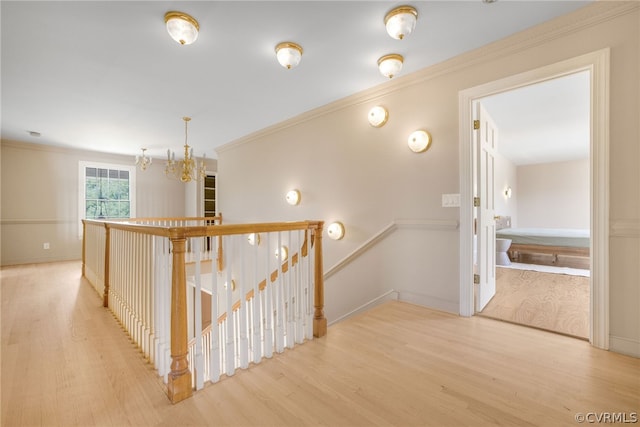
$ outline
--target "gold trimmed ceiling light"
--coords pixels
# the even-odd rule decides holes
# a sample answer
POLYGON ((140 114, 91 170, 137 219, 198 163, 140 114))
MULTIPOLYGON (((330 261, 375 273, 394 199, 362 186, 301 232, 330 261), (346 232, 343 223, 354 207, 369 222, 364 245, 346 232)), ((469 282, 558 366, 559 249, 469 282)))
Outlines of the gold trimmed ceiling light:
POLYGON ((275 48, 277 59, 280 64, 284 67, 288 69, 294 68, 300 63, 303 50, 301 46, 295 43, 291 42, 283 42, 278 44, 275 48))
POLYGON ((197 40, 199 29, 199 25, 196 19, 185 13, 176 11, 170 11, 165 14, 165 20, 167 31, 174 40, 182 45, 189 45, 197 40))
POLYGON ((384 20, 387 32, 392 38, 401 40, 406 36, 411 34, 415 28, 418 14, 416 9, 411 6, 404 5, 396 8, 388 12, 384 20))
POLYGON ((401 71, 404 59, 402 55, 396 54, 389 54, 385 55, 378 59, 378 67, 381 74, 386 77, 391 78, 395 76, 401 71))

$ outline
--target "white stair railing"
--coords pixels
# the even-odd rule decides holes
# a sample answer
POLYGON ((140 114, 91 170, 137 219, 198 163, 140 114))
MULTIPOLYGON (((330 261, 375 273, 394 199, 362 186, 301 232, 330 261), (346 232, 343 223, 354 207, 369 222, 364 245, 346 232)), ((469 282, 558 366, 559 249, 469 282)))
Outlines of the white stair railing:
MULTIPOLYGON (((222 374, 232 376, 237 368, 246 369, 251 362, 258 363, 264 358, 272 357, 274 349, 278 353, 313 338, 313 280, 314 260, 306 251, 305 230, 285 231, 260 234, 260 244, 250 245, 246 234, 224 236, 223 245, 227 254, 222 271, 213 271, 203 274, 202 260, 197 257, 187 279, 193 297, 189 298, 190 315, 189 336, 189 364, 194 367, 194 387, 200 390, 207 381, 218 382, 222 374), (210 300, 209 306, 211 323, 202 329, 202 298, 210 300), (283 259, 277 249, 283 247, 298 248, 298 252, 283 259)), ((198 249, 201 242, 195 238, 191 246, 198 249)), ((213 254, 212 258, 217 259, 217 254, 213 254)))
POLYGON ((167 384, 169 398, 175 403, 190 396, 193 388, 201 389, 207 381, 218 382, 222 375, 232 376, 237 369, 246 369, 249 365, 312 338, 327 334, 323 308, 322 241, 322 221, 232 225, 211 225, 210 218, 152 219, 122 221, 84 221, 83 274, 102 296, 103 300, 167 384), (253 235, 253 245, 248 242, 248 235, 253 235), (290 251, 287 255, 280 249, 285 247, 290 251))

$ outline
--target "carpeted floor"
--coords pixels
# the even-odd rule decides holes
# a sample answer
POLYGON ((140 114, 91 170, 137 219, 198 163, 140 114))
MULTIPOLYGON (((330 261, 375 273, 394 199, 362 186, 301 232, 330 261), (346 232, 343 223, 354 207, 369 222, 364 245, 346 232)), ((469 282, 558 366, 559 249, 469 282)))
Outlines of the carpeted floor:
POLYGON ((581 338, 589 339, 589 277, 505 268, 497 267, 496 272, 496 294, 480 314, 484 316, 535 327, 581 338))

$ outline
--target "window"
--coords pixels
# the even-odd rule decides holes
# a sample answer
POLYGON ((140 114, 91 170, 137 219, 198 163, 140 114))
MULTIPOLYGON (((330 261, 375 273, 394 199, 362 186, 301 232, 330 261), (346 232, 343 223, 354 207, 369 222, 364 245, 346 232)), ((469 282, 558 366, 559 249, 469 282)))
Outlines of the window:
POLYGON ((84 162, 80 162, 79 173, 79 188, 80 192, 79 203, 79 218, 84 219, 114 219, 135 217, 135 167, 130 166, 84 162))

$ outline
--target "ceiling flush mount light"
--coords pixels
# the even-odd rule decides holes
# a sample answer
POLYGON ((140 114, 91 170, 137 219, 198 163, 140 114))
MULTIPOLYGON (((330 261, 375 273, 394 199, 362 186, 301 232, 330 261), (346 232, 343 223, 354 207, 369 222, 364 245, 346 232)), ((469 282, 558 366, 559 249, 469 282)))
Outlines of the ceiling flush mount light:
POLYGON ((182 12, 175 11, 171 11, 166 13, 164 18, 165 20, 167 31, 174 40, 182 45, 189 45, 197 40, 199 29, 199 24, 194 18, 189 15, 182 12))
POLYGON ((369 111, 368 118, 370 125, 377 128, 384 126, 383 125, 387 122, 388 118, 388 111, 384 107, 380 106, 375 106, 369 111))
POLYGON ((416 9, 410 6, 400 6, 387 13, 384 20, 387 32, 392 38, 401 40, 406 36, 411 34, 415 28, 418 14, 416 9))
POLYGON ((327 233, 329 237, 330 238, 334 240, 339 240, 343 238, 345 233, 345 229, 343 224, 340 222, 334 222, 329 225, 327 229, 327 233))
POLYGON ((145 151, 146 153, 146 148, 142 148, 142 155, 140 156, 136 156, 136 159, 135 164, 140 167, 141 170, 144 171, 152 164, 152 158, 146 156, 145 151))
POLYGON ((278 61, 282 66, 288 69, 294 68, 300 63, 303 50, 301 46, 295 43, 291 42, 284 42, 277 45, 275 49, 278 61))
POLYGON ((430 134, 426 131, 422 130, 417 130, 410 135, 408 139, 408 145, 411 150, 416 153, 424 152, 430 147, 432 139, 430 134))
POLYGON ((193 154, 193 149, 187 144, 188 132, 188 122, 192 119, 188 117, 183 117, 185 125, 184 159, 179 161, 175 161, 175 155, 176 154, 167 149, 167 160, 165 168, 165 174, 169 177, 175 177, 185 183, 193 181, 200 181, 206 177, 205 154, 202 158, 199 165, 193 154))
POLYGON ((299 204, 301 199, 301 195, 299 191, 300 190, 295 189, 288 191, 285 197, 288 204, 294 206, 299 204))
POLYGON ((389 54, 382 57, 378 59, 378 65, 380 73, 385 77, 392 78, 398 74, 402 68, 404 58, 398 54, 389 54))

